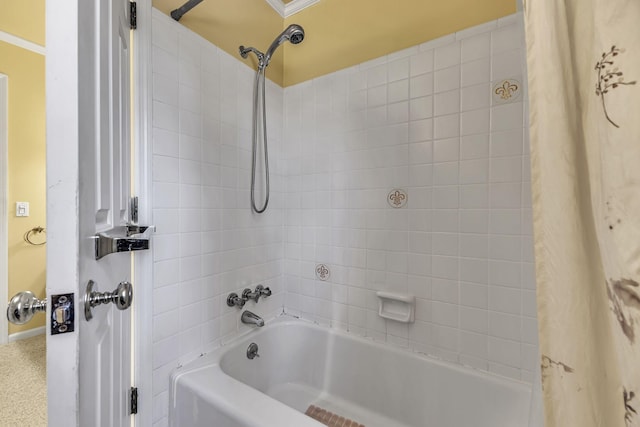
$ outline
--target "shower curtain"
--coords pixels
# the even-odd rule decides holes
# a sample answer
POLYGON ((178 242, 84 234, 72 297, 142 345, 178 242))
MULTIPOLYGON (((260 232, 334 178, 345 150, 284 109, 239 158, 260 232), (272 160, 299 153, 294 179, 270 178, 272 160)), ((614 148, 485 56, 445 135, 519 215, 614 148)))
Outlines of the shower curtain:
POLYGON ((546 427, 621 427, 640 426, 640 0, 528 0, 525 4, 525 15, 530 103, 530 128, 533 206, 542 384, 546 427))

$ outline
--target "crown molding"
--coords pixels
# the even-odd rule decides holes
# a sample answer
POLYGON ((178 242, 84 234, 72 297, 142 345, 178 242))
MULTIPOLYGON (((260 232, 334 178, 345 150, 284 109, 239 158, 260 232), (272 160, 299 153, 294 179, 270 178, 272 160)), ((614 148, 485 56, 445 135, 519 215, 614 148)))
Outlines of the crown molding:
POLYGON ((295 0, 285 5, 284 17, 286 18, 297 13, 306 8, 311 6, 321 0, 295 0))
POLYGON ((285 8, 285 4, 280 0, 266 0, 267 3, 277 12, 284 18, 285 8))
POLYGON ((286 4, 281 0, 266 0, 269 5, 284 18, 291 16, 312 5, 320 1, 321 0, 294 0, 287 4, 286 4))

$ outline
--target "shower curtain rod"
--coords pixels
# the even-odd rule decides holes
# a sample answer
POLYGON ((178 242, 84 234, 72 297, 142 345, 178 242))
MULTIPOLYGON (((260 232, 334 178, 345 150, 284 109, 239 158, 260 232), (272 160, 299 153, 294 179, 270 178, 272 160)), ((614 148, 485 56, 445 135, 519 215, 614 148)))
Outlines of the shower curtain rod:
POLYGON ((182 16, 188 12, 193 8, 203 1, 204 0, 188 0, 185 4, 178 8, 172 11, 171 12, 171 16, 174 20, 179 21, 182 17, 182 16))

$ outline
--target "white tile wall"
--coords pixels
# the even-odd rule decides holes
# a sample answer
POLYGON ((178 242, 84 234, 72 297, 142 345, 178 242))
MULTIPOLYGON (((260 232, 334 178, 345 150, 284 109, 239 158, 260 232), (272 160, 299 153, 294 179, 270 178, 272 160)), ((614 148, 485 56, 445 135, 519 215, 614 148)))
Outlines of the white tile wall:
POLYGON ((496 82, 509 77, 525 83, 522 14, 491 22, 403 51, 285 89, 283 160, 286 172, 285 255, 286 311, 318 322, 467 365, 531 382, 537 348, 527 141, 525 128, 526 96, 516 102, 493 106, 491 90, 496 82), (381 289, 416 295, 416 323, 408 325, 378 318, 375 292, 381 289), (392 209, 384 199, 392 188, 408 189, 409 201, 404 209, 392 209), (331 278, 325 283, 315 279, 314 266, 321 262, 331 266, 331 278))
POLYGON ((252 215, 249 206, 249 181, 253 72, 246 66, 155 10, 153 20, 153 220, 157 228, 153 244, 154 263, 153 382, 154 405, 153 426, 167 426, 169 374, 176 367, 217 346, 247 328, 239 322, 240 310, 226 307, 227 293, 262 283, 271 287, 274 295, 257 303, 249 302, 245 307, 268 319, 281 312, 283 303, 283 179, 278 157, 282 136, 283 90, 268 82, 269 146, 271 153, 271 200, 268 212, 261 216, 252 215))
POLYGON ((154 238, 154 304, 153 361, 154 427, 167 426, 169 373, 174 369, 242 332, 238 310, 226 307, 226 294, 260 283, 270 285, 274 296, 246 306, 267 318, 283 311, 395 345, 530 382, 537 354, 537 338, 527 135, 525 131, 526 95, 514 103, 493 106, 491 92, 494 81, 509 78, 525 83, 522 20, 521 14, 475 27, 283 90, 268 82, 269 141, 272 193, 268 213, 258 217, 249 210, 250 147, 253 70, 158 12, 153 13, 153 194, 154 220, 158 230, 154 238), (377 289, 416 295, 416 322, 408 325, 385 320, 377 315, 377 289), (391 188, 407 189, 410 198, 405 208, 392 209, 385 200, 391 188), (314 274, 317 263, 326 263, 332 270, 328 281, 319 281, 314 274))

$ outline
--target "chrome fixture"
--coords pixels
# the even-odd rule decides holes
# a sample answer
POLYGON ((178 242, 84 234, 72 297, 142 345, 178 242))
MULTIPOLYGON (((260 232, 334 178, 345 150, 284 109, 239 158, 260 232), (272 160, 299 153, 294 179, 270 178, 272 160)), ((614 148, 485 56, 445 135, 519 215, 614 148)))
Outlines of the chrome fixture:
POLYGON ((66 333, 74 331, 75 314, 74 303, 75 298, 73 293, 63 294, 51 295, 51 318, 50 329, 52 335, 66 333))
POLYGON ((46 312, 47 300, 39 300, 31 291, 24 291, 18 293, 11 298, 7 308, 7 317, 8 321, 14 324, 19 325, 25 324, 31 320, 35 313, 46 312))
POLYGON ((258 327, 263 327, 265 323, 263 319, 259 316, 250 311, 246 310, 242 313, 241 319, 242 323, 247 324, 254 325, 258 327))
POLYGON ((155 230, 155 226, 142 226, 135 224, 129 224, 123 227, 118 227, 111 230, 107 233, 99 233, 94 236, 95 240, 95 259, 98 260, 109 254, 120 252, 129 252, 149 249, 149 238, 133 237, 141 235, 150 229, 155 230), (117 234, 118 236, 112 235, 111 233, 117 234))
POLYGON ((227 300, 227 304, 230 308, 235 306, 241 308, 244 306, 247 300, 244 298, 240 297, 235 293, 230 293, 228 296, 227 300))
POLYGON ((264 287, 261 285, 257 285, 256 288, 256 292, 259 292, 261 297, 268 297, 272 295, 272 292, 269 287, 264 287))
POLYGON ((272 292, 267 286, 266 288, 261 285, 257 285, 253 293, 249 288, 245 288, 242 293, 242 299, 246 300, 252 300, 257 303, 260 297, 266 297, 271 296, 272 292))
POLYGON ((268 297, 272 295, 272 292, 269 287, 265 287, 261 285, 257 285, 254 291, 249 288, 245 288, 240 296, 235 293, 230 293, 227 298, 227 304, 230 308, 235 306, 241 308, 245 305, 248 300, 252 300, 257 303, 260 297, 268 297))
POLYGON ((301 43, 304 39, 305 35, 304 29, 299 25, 295 24, 291 24, 275 39, 267 50, 265 54, 253 47, 246 47, 241 45, 239 48, 240 55, 246 59, 249 52, 253 52, 257 56, 259 63, 259 69, 265 69, 269 64, 272 56, 277 48, 286 41, 290 41, 293 45, 301 43))
POLYGON ((190 0, 185 3, 185 4, 178 8, 170 12, 171 17, 175 20, 178 21, 182 18, 182 16, 188 12, 204 0, 190 0))
POLYGON ((252 292, 250 288, 245 288, 242 293, 242 299, 246 301, 251 300, 252 300, 257 303, 260 297, 260 293, 256 291, 252 292))
POLYGON ((304 38, 305 34, 303 28, 296 24, 291 24, 274 40, 270 46, 265 54, 265 67, 269 64, 271 58, 277 48, 286 41, 290 41, 294 45, 302 42, 304 38))
POLYGON ((139 234, 143 234, 150 228, 154 229, 154 227, 152 226, 142 226, 135 224, 130 224, 125 226, 126 237, 130 237, 139 234))
POLYGON ((258 350, 258 345, 255 343, 251 343, 247 349, 247 353, 246 351, 247 358, 251 359, 252 361, 255 357, 259 357, 258 350))
POLYGON ((280 45, 286 41, 290 41, 293 44, 298 44, 302 42, 305 34, 303 28, 295 23, 287 27, 272 43, 265 54, 253 47, 239 46, 239 52, 242 58, 246 58, 250 52, 254 53, 258 60, 258 68, 256 74, 254 90, 253 121, 252 144, 252 158, 251 189, 250 193, 252 210, 256 213, 260 214, 266 210, 269 200, 269 193, 270 189, 269 180, 269 172, 267 142, 266 110, 265 91, 265 69, 269 64, 272 56, 280 45), (260 208, 256 205, 255 196, 255 188, 258 148, 259 128, 262 134, 262 147, 264 155, 265 179, 266 194, 263 206, 260 208), (262 126, 260 126, 259 111, 261 106, 262 112, 262 126))
POLYGON ((92 280, 88 281, 84 298, 84 311, 86 320, 89 321, 93 318, 92 308, 102 304, 114 303, 119 310, 124 310, 130 307, 133 299, 133 293, 132 284, 126 281, 122 281, 113 292, 107 292, 103 293, 92 290, 96 283, 92 280))

